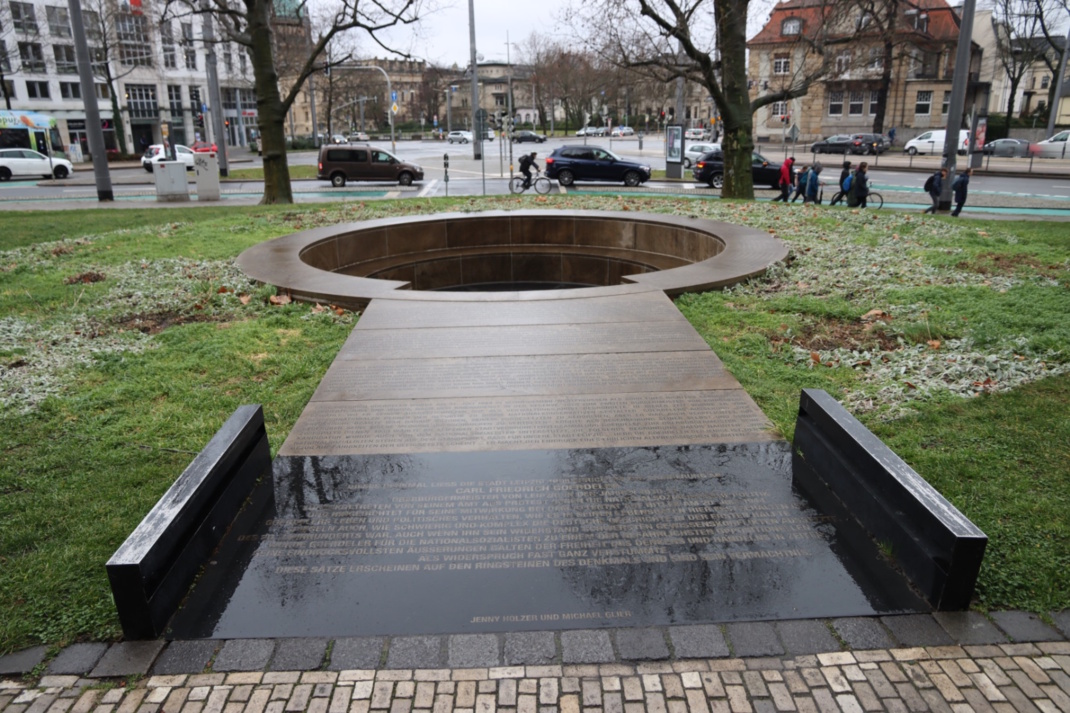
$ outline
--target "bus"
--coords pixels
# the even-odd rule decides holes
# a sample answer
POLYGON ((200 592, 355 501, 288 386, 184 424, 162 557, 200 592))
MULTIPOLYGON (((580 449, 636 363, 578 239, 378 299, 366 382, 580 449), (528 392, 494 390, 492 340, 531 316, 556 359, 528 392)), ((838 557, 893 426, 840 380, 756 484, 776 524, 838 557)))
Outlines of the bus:
POLYGON ((13 148, 32 149, 46 155, 65 155, 64 146, 54 118, 37 112, 0 110, 0 149, 13 148))

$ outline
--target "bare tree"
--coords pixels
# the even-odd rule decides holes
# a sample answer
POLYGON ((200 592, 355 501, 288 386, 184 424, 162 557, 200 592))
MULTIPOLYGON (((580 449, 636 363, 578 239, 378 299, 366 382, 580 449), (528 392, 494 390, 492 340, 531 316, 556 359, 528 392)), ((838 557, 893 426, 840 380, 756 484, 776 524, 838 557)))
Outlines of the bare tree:
POLYGON ((1034 0, 1034 6, 1039 22, 1039 29, 1051 51, 1044 53, 1041 59, 1052 73, 1053 80, 1049 86, 1047 106, 1052 106, 1057 85, 1066 81, 1066 76, 1060 77, 1062 44, 1067 42, 1066 28, 1066 22, 1070 13, 1070 3, 1065 0, 1034 0))
POLYGON ((994 0, 992 17, 993 29, 996 40, 996 52, 999 63, 1008 78, 1010 90, 1006 110, 1006 125, 1009 130, 1013 118, 1018 88, 1025 76, 1035 64, 1043 61, 1051 53, 1051 44, 1043 36, 1041 14, 1038 10, 1038 4, 1044 0, 994 0))
MULTIPOLYGON (((306 0, 284 3, 271 0, 202 0, 194 6, 193 0, 166 0, 168 15, 198 14, 210 17, 219 24, 226 39, 248 48, 252 61, 264 171, 264 191, 261 204, 292 203, 293 198, 287 161, 284 128, 286 116, 310 75, 330 65, 325 58, 326 47, 338 36, 353 30, 362 31, 387 52, 398 54, 378 35, 389 28, 413 24, 418 20, 424 0, 334 0, 331 5, 318 9, 324 16, 324 21, 316 24, 321 28, 313 37, 306 0), (289 88, 284 95, 280 89, 276 34, 280 13, 290 21, 286 33, 290 39, 287 52, 293 72, 288 78, 289 88), (300 33, 304 33, 304 43, 300 41, 300 33)), ((346 62, 350 57, 338 57, 330 62, 346 62)))
POLYGON ((747 70, 747 29, 750 0, 586 0, 572 10, 573 26, 582 28, 583 36, 605 39, 593 48, 606 60, 643 73, 662 82, 669 82, 680 77, 703 86, 714 100, 720 112, 724 134, 722 139, 726 168, 723 196, 753 199, 751 160, 753 149, 753 115, 756 110, 771 103, 804 95, 814 81, 824 73, 828 63, 822 53, 826 37, 840 24, 832 18, 843 3, 825 4, 824 0, 815 0, 819 19, 797 35, 797 44, 805 53, 804 67, 789 85, 760 89, 752 99, 747 70))

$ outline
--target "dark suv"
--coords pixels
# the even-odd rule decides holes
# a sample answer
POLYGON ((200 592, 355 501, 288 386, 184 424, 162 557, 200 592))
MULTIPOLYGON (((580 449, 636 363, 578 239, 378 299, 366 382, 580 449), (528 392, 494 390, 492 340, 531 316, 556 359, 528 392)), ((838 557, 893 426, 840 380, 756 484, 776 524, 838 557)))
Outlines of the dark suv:
MULTIPOLYGON (((702 155, 695 163, 692 169, 693 176, 696 181, 706 183, 711 187, 719 189, 723 186, 725 168, 723 151, 715 150, 702 155)), ((768 186, 779 190, 779 181, 780 167, 754 151, 751 164, 753 183, 755 187, 768 186)))
POLYGON ((851 135, 850 153, 855 154, 863 154, 878 155, 886 151, 889 147, 889 143, 888 138, 880 134, 865 133, 851 135))
POLYGON ((420 166, 402 161, 388 152, 371 146, 346 144, 348 145, 321 145, 318 163, 318 179, 323 180, 330 180, 334 187, 343 187, 348 180, 395 181, 401 185, 410 185, 415 181, 423 181, 424 171, 420 166))
POLYGON ((622 182, 628 186, 637 186, 649 180, 651 173, 650 166, 626 160, 605 149, 595 146, 565 146, 555 150, 545 159, 547 177, 558 181, 561 185, 570 186, 575 181, 607 181, 622 182))

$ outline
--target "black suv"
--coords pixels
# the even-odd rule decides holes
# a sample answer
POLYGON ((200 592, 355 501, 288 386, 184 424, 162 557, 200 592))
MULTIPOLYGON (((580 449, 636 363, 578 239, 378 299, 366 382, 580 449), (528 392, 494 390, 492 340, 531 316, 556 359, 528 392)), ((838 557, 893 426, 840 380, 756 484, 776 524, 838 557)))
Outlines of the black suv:
POLYGON ((866 133, 861 134, 852 134, 851 139, 850 152, 857 155, 862 154, 878 155, 886 151, 889 147, 890 143, 886 137, 880 134, 866 133))
POLYGON ((637 186, 649 180, 651 173, 650 166, 626 160, 607 150, 596 146, 565 146, 555 150, 545 160, 547 176, 565 186, 572 185, 574 181, 607 181, 622 182, 628 186, 637 186))
MULTIPOLYGON (((695 163, 692 169, 693 176, 696 181, 706 183, 711 187, 719 189, 723 186, 725 168, 723 152, 719 149, 702 155, 695 163)), ((768 186, 779 190, 779 181, 780 167, 754 151, 752 155, 752 179, 755 187, 768 186)))

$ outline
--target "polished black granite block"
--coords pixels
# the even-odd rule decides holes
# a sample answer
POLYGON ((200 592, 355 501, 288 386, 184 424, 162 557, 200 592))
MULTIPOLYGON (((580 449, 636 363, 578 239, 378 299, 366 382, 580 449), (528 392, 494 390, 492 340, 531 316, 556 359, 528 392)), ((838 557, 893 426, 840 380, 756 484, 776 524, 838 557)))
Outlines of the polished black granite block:
POLYGON ((258 479, 270 473, 271 459, 261 406, 240 406, 173 484, 105 565, 125 639, 144 639, 158 636, 179 605, 202 566, 219 543, 258 479))
POLYGON ((275 460, 273 483, 259 487, 173 622, 169 634, 177 638, 407 635, 644 626, 928 611, 928 607, 880 557, 868 538, 849 520, 842 522, 814 511, 792 488, 788 444, 779 441, 722 445, 343 456, 281 456, 275 460))
POLYGON ((825 513, 853 518, 877 541, 884 543, 895 563, 934 607, 943 611, 969 608, 988 537, 919 475, 824 391, 807 389, 802 391, 796 427, 792 470, 795 484, 825 513))

